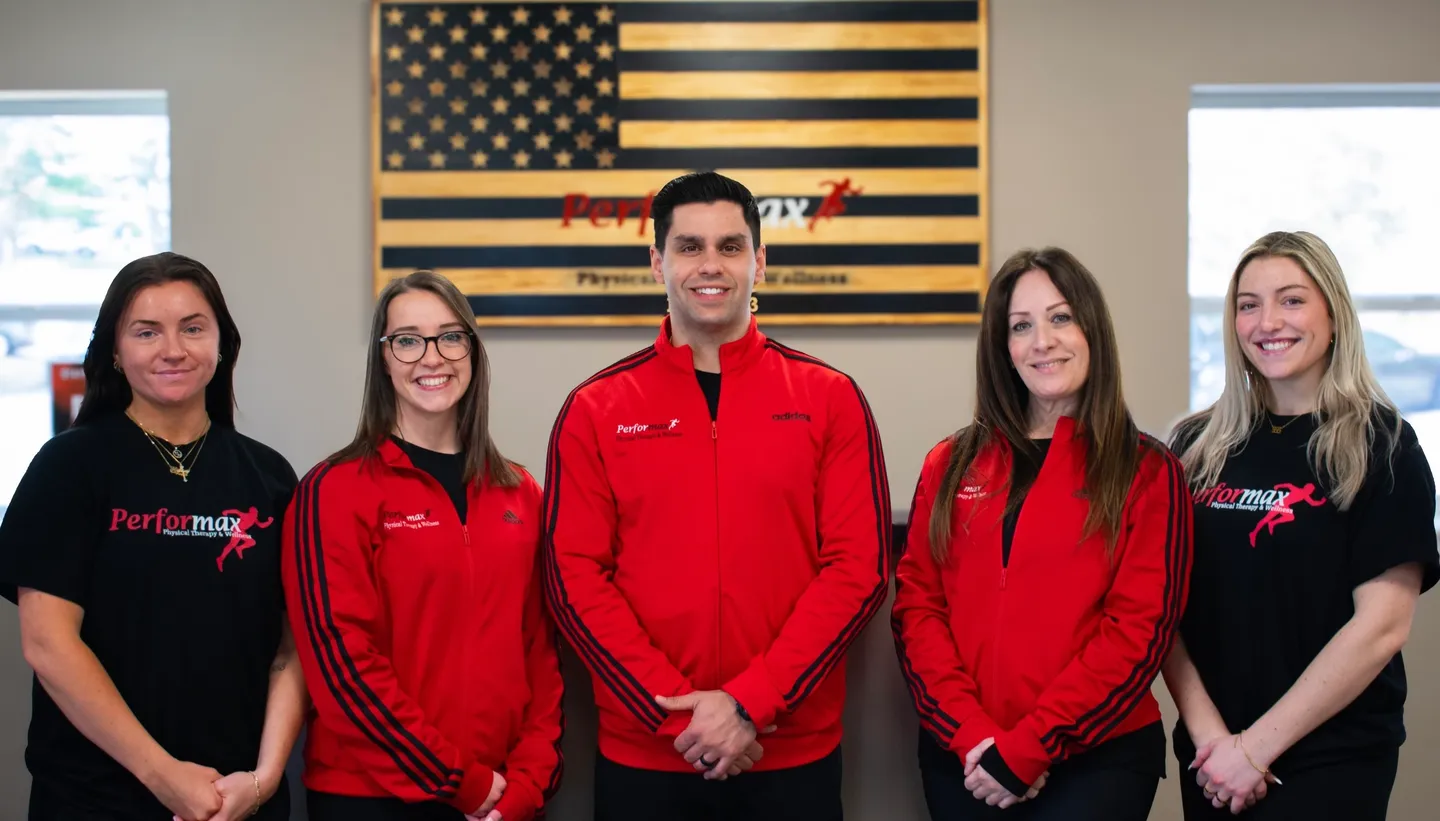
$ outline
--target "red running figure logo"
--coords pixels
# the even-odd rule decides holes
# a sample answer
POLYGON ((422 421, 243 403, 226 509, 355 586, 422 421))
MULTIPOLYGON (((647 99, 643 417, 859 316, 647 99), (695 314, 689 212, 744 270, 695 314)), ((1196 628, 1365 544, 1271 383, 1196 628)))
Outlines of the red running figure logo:
POLYGON ((1303 502, 1317 508, 1325 504, 1325 499, 1316 500, 1311 497, 1316 487, 1309 482, 1302 488, 1286 483, 1276 484, 1274 489, 1288 491, 1276 501, 1250 534, 1250 545, 1255 548, 1259 531, 1265 527, 1271 535, 1277 525, 1294 521, 1293 505, 1303 502))
POLYGON ((821 218, 830 219, 845 213, 844 197, 862 194, 863 189, 858 187, 851 187, 851 178, 847 177, 841 181, 827 180, 820 185, 828 185, 832 187, 809 220, 808 230, 813 232, 817 223, 821 218))
POLYGON ((247 512, 234 509, 225 510, 222 515, 237 517, 233 528, 230 534, 230 541, 217 559, 217 567, 223 574, 223 563, 226 557, 234 552, 237 557, 243 561, 243 552, 256 544, 255 540, 248 534, 247 530, 252 527, 267 528, 273 521, 273 517, 267 517, 262 523, 258 519, 258 509, 252 506, 247 512))

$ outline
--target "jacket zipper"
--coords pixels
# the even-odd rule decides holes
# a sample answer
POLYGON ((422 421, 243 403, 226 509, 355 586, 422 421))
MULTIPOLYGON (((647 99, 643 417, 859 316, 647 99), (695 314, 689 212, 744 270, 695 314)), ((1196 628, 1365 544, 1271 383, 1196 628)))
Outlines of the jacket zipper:
POLYGON ((720 522, 721 511, 718 442, 718 420, 713 418, 711 423, 712 441, 712 451, 715 487, 714 492, 716 521, 715 526, 715 550, 717 587, 715 598, 715 631, 716 663, 714 688, 718 688, 722 685, 721 674, 723 663, 722 630, 723 575, 720 522))

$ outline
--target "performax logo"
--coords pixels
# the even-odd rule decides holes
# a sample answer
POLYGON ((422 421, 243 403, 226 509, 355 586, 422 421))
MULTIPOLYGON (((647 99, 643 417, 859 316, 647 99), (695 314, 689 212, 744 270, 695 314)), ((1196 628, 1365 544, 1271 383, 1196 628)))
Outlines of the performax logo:
POLYGON ((382 526, 387 531, 399 528, 412 529, 421 529, 439 526, 439 522, 431 518, 431 510, 428 509, 420 513, 408 514, 398 511, 392 511, 388 510, 382 511, 382 526))
POLYGON ((227 537, 238 531, 242 532, 252 526, 266 527, 269 523, 261 524, 254 517, 238 511, 227 511, 221 515, 201 515, 172 513, 162 507, 155 513, 133 513, 121 508, 113 509, 110 531, 152 531, 158 535, 173 536, 227 537))
POLYGON ((639 423, 629 424, 616 424, 616 441, 625 441, 637 439, 647 439, 663 437, 677 437, 682 435, 679 418, 673 418, 666 422, 639 423))

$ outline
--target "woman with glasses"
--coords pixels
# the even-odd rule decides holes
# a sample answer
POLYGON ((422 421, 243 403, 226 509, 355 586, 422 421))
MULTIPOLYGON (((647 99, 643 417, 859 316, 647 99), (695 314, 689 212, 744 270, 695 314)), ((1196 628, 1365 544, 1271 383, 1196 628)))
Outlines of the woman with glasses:
POLYGON ((305 751, 308 815, 313 821, 431 819, 524 821, 533 817, 558 785, 562 682, 537 575, 541 490, 528 471, 502 457, 488 430, 489 369, 468 302, 447 279, 422 270, 388 284, 376 303, 360 420, 353 442, 309 471, 296 490, 291 522, 284 535, 283 577, 289 613, 313 703, 305 751))

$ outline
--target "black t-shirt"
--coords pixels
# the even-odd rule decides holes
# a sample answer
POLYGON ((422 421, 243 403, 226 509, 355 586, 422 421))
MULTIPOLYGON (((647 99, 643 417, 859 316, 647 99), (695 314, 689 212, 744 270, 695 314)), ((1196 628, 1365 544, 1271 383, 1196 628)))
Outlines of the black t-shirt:
MULTIPOLYGON (((1354 614, 1353 589, 1397 565, 1419 561, 1424 567, 1423 591, 1429 589, 1440 575, 1434 527, 1435 481, 1412 428, 1405 422, 1396 452, 1387 462, 1384 453, 1390 426, 1379 419, 1366 482, 1348 510, 1341 512, 1330 499, 1329 484, 1317 476, 1305 449, 1317 423, 1307 416, 1274 418, 1284 428, 1278 435, 1262 424, 1224 467, 1214 487, 1195 490, 1194 559, 1187 611, 1181 625, 1182 635, 1208 693, 1233 733, 1247 728, 1285 694, 1334 635, 1354 614)), ((1397 748, 1405 737, 1403 721, 1406 679, 1402 656, 1397 653, 1359 697, 1274 762, 1277 774, 1362 753, 1397 748)), ((1194 748, 1181 722, 1173 732, 1177 755, 1188 762, 1194 748)), ((1176 438, 1177 454, 1199 430, 1188 430, 1176 438)))
POLYGON ((463 479, 466 455, 462 452, 453 454, 438 452, 420 447, 395 437, 391 438, 405 452, 415 467, 431 475, 440 484, 452 501, 462 522, 466 521, 467 507, 467 490, 463 479))
POLYGON ((697 369, 696 375, 702 390, 706 398, 712 420, 713 422, 717 417, 720 398, 721 376, 720 372, 710 372, 697 369))
MULTIPOLYGON (((1052 440, 1048 438, 1030 440, 1039 450, 1038 461, 1033 461, 1016 450, 1012 465, 1012 474, 1010 500, 1013 501, 1015 494, 1015 488, 1026 482, 1033 484, 1046 457, 1052 440)), ((1004 517, 1002 524, 1002 541, 1003 563, 1007 567, 1014 533, 1023 502, 1004 517)))
MULTIPOLYGON (((265 714, 271 665, 278 649, 284 615, 279 559, 283 515, 297 481, 294 471, 279 453, 229 428, 211 427, 186 482, 172 473, 140 428, 119 412, 52 437, 38 452, 19 485, 0 528, 0 593, 13 602, 19 586, 31 588, 77 603, 85 610, 79 636, 93 652, 140 723, 171 756, 228 773, 255 769, 265 714)), ((169 820, 172 815, 132 775, 74 728, 36 679, 34 683, 26 762, 36 782, 56 797, 110 818, 169 820)), ((282 814, 286 802, 274 801, 259 816, 282 814)))

